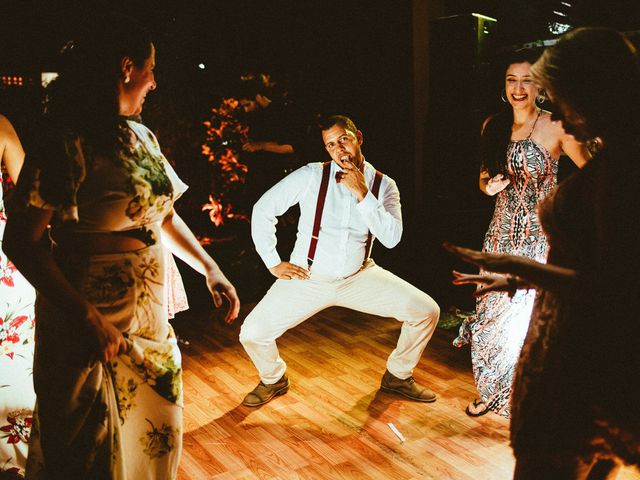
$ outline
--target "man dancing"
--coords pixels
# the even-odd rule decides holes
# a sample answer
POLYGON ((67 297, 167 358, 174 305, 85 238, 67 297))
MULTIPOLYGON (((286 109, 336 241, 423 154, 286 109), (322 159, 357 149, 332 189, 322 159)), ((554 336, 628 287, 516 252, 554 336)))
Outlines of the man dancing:
POLYGON ((393 180, 377 171, 365 160, 361 151, 364 136, 347 116, 332 116, 322 125, 322 139, 333 161, 325 163, 311 163, 291 173, 265 193, 254 206, 252 218, 252 235, 257 251, 267 267, 277 280, 244 321, 240 334, 240 341, 258 370, 261 381, 243 400, 244 405, 253 407, 267 403, 276 396, 285 394, 289 388, 286 366, 277 349, 276 340, 286 331, 327 307, 340 306, 363 312, 397 319, 402 325, 397 345, 388 358, 387 369, 382 378, 381 390, 400 394, 415 401, 432 402, 437 398, 433 392, 415 382, 411 374, 435 329, 439 315, 439 308, 435 301, 422 291, 377 265, 369 256, 374 236, 389 249, 400 243, 402 232, 401 208, 398 188, 393 180), (276 218, 298 202, 301 207, 297 238, 289 263, 281 260, 276 250, 276 218))

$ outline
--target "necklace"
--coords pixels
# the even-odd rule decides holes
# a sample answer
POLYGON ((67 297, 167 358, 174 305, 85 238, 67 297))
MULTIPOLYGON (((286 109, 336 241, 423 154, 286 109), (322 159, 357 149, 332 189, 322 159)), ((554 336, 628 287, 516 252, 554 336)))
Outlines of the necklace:
MULTIPOLYGON (((529 133, 525 139, 525 140, 529 140, 536 126, 542 110, 541 109, 537 109, 537 113, 533 122, 533 124, 529 133)), ((514 121, 514 125, 512 128, 512 137, 514 132, 514 131, 518 130, 525 126, 526 124, 530 122, 530 119, 529 122, 521 123, 523 124, 517 125, 514 121)), ((512 140, 510 141, 514 141, 516 140, 512 140)))

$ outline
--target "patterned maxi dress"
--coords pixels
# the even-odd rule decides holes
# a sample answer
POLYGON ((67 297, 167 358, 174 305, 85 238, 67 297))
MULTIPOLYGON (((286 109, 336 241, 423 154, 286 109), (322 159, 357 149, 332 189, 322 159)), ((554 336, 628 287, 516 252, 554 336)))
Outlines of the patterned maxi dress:
MULTIPOLYGON (((510 417, 510 399, 515 366, 527 331, 535 297, 535 291, 519 290, 511 300, 507 293, 490 293, 478 299, 475 314, 461 325, 460 336, 453 342, 457 346, 470 342, 472 365, 477 389, 483 402, 496 413, 506 417, 510 417)), ((484 240, 483 251, 527 256, 541 262, 546 262, 547 242, 540 225, 536 210, 539 201, 546 197, 556 185, 558 163, 545 148, 530 139, 534 129, 524 140, 510 142, 507 149, 507 166, 509 185, 497 195, 494 214, 484 240)))
POLYGON ((35 401, 32 372, 34 349, 34 311, 35 291, 7 258, 1 248, 6 219, 1 186, 0 187, 0 478, 3 472, 16 478, 23 475, 27 457, 28 443, 35 401))
MULTIPOLYGON (((154 136, 145 126, 130 120, 122 120, 121 131, 131 141, 111 157, 94 154, 81 138, 72 132, 61 132, 51 135, 53 140, 43 141, 48 157, 38 152, 27 159, 18 189, 27 203, 39 208, 54 209, 60 222, 76 233, 98 232, 139 238, 145 242, 146 248, 124 253, 89 255, 54 247, 54 258, 69 280, 126 336, 129 350, 109 363, 95 362, 83 329, 66 313, 39 294, 36 302, 37 338, 34 367, 34 380, 37 397, 27 468, 27 478, 140 479, 158 479, 175 478, 181 453, 182 423, 182 376, 180 351, 168 319, 164 287, 166 254, 160 240, 161 222, 185 188, 161 152, 154 136)), ((53 240, 59 225, 53 227, 53 240)))

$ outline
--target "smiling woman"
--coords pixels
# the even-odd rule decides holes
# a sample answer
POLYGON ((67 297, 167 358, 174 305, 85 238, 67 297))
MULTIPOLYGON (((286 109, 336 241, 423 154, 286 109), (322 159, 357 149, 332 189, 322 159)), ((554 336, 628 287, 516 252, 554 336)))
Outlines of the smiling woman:
POLYGON ((155 479, 176 477, 182 443, 182 372, 180 351, 167 317, 165 287, 166 247, 204 275, 215 304, 220 307, 222 294, 230 301, 227 323, 238 316, 239 302, 236 291, 173 209, 174 203, 187 188, 163 155, 154 134, 130 115, 140 114, 146 93, 154 89, 155 48, 143 27, 127 17, 109 16, 92 25, 83 37, 67 47, 60 77, 51 85, 47 118, 36 145, 29 151, 12 204, 12 217, 7 225, 5 245, 8 255, 37 290, 38 343, 33 371, 37 401, 27 467, 27 478, 155 479))
MULTIPOLYGON (((539 201, 549 194, 557 182, 558 159, 564 152, 579 166, 586 162, 586 150, 564 131, 559 123, 552 121, 549 113, 537 106, 536 99, 544 94, 532 80, 531 67, 538 55, 530 50, 521 50, 511 54, 505 62, 503 101, 508 104, 508 111, 490 117, 484 124, 481 146, 481 167, 479 185, 484 194, 496 197, 494 214, 484 240, 483 251, 488 252, 517 254, 544 262, 547 254, 547 241, 541 229, 536 210, 539 201)), ((468 341, 471 345, 471 358, 479 397, 468 405, 465 412, 471 416, 479 416, 492 411, 506 417, 510 416, 511 387, 515 366, 527 329, 535 295, 534 291, 520 290, 510 295, 504 292, 485 295, 477 300, 475 315, 464 322, 459 336, 454 343, 459 346, 468 341)))
POLYGON ((148 92, 156 88, 156 84, 154 75, 155 61, 155 47, 151 43, 151 51, 150 55, 141 66, 136 65, 132 59, 127 57, 123 58, 121 68, 124 74, 124 78, 123 82, 118 84, 120 101, 120 114, 126 116, 137 115, 141 113, 143 104, 148 92))

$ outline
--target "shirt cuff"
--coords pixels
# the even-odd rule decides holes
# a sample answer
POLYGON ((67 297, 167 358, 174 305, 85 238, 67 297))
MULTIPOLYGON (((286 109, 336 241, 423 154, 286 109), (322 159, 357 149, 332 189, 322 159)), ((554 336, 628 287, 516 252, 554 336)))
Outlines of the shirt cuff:
POLYGON ((270 269, 276 266, 281 263, 281 260, 279 254, 275 251, 265 254, 261 254, 261 257, 264 263, 268 269, 270 269))
POLYGON ((356 204, 356 208, 362 213, 368 213, 376 209, 378 205, 378 201, 371 191, 368 191, 362 201, 356 204))

